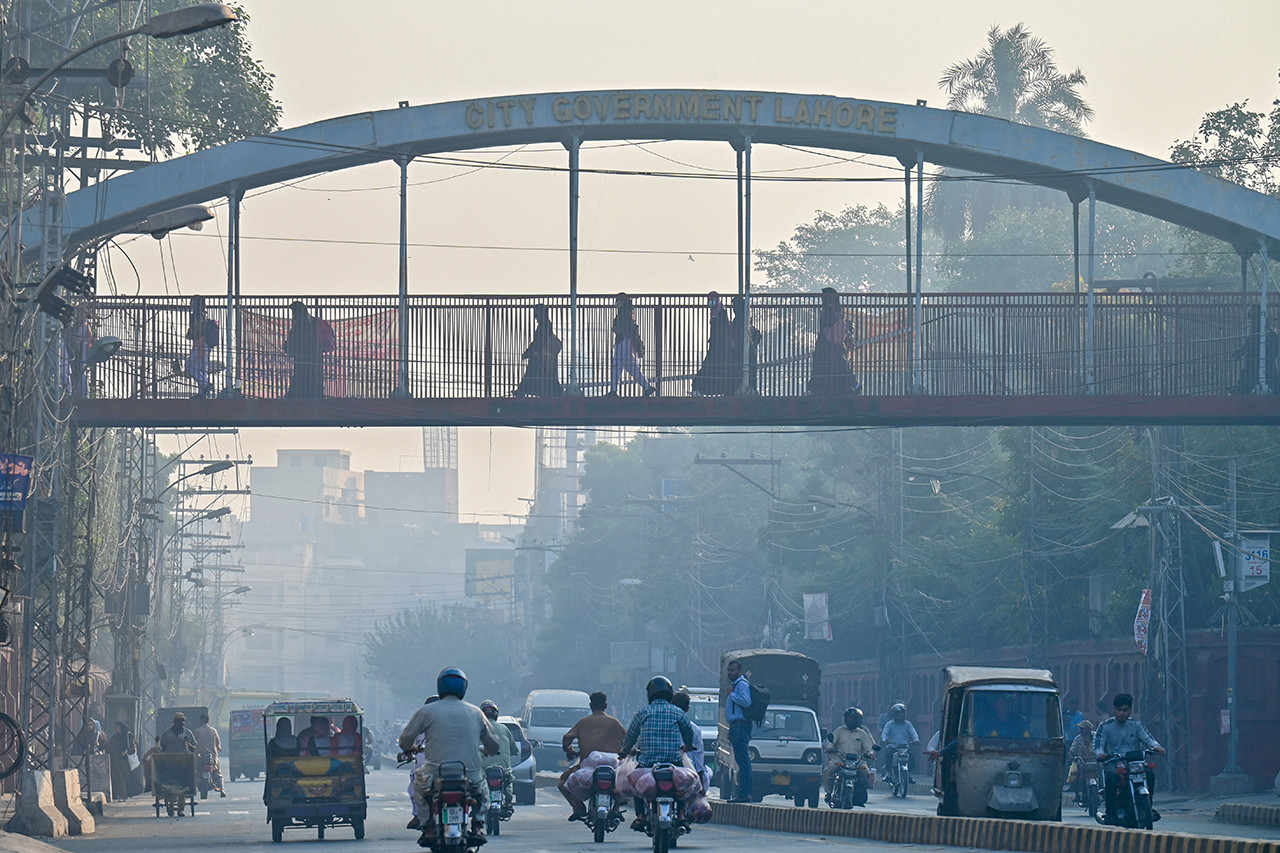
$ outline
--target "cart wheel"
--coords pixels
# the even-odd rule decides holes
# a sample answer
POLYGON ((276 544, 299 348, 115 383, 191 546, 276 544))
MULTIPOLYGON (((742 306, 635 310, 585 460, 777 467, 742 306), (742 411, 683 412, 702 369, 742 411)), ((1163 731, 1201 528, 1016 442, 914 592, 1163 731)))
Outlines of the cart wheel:
POLYGON ((363 840, 365 836, 365 822, 363 818, 353 818, 352 823, 355 840, 363 840))
POLYGON ((272 820, 272 842, 277 843, 282 842, 285 823, 283 817, 274 817, 272 820))

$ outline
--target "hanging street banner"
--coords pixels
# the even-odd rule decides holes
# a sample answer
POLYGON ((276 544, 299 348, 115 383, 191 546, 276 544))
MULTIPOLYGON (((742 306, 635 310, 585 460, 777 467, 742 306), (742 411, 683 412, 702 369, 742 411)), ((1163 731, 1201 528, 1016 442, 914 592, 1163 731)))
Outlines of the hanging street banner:
POLYGON ((1269 536, 1242 536, 1240 540, 1242 552, 1241 561, 1241 570, 1239 591, 1243 592, 1269 583, 1269 536))
POLYGON ((832 633, 829 619, 828 594, 803 594, 803 608, 805 619, 805 637, 809 640, 832 640, 832 633))
POLYGON ((1150 589, 1143 589, 1140 604, 1134 622, 1134 638, 1139 651, 1145 656, 1148 652, 1148 635, 1151 618, 1152 602, 1152 594, 1150 589))

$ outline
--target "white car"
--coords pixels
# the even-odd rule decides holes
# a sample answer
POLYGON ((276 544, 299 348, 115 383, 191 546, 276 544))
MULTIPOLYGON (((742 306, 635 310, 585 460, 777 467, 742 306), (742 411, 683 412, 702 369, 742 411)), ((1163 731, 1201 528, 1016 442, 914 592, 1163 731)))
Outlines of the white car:
POLYGON ((514 717, 502 715, 498 717, 498 722, 506 726, 515 738, 520 750, 518 763, 513 763, 515 803, 519 805, 531 805, 535 803, 536 795, 536 780, 537 766, 532 743, 526 736, 519 720, 514 717))

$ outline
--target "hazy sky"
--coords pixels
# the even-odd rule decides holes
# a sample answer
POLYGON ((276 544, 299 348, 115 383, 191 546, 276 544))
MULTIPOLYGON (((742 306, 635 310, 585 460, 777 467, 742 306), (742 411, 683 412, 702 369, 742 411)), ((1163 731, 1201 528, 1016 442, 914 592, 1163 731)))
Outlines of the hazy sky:
MULTIPOLYGON (((1083 69, 1089 81, 1083 93, 1096 112, 1088 134, 1100 141, 1166 159, 1172 142, 1192 136, 1205 112, 1246 99, 1254 109, 1267 110, 1278 91, 1280 3, 1275 0, 1075 0, 975 0, 903 4, 886 0, 793 2, 679 0, 437 3, 420 0, 244 0, 254 54, 274 76, 286 128, 351 113, 444 101, 546 91, 619 88, 712 88, 799 92, 946 106, 937 82, 945 66, 981 51, 989 28, 1024 23, 1055 50, 1061 70, 1083 69)), ((411 292, 562 292, 567 288, 565 176, 423 164, 410 167, 411 292)), ((243 204, 245 293, 395 293, 398 171, 388 164, 307 179, 253 194, 243 204)), ((590 176, 583 178, 580 279, 583 292, 733 290, 736 213, 732 182, 590 176)), ((139 275, 115 252, 106 266, 120 292, 225 293, 224 208, 202 234, 182 233, 159 244, 145 237, 122 244, 139 275)), ((531 431, 473 429, 462 436, 462 507, 474 511, 518 511, 532 487, 531 431)), ((815 213, 861 203, 896 203, 896 184, 759 184, 753 199, 753 245, 771 249, 815 213)), ((243 431, 242 447, 272 465, 276 446, 346 447, 354 451, 354 467, 412 471, 421 465, 418 430, 243 431)), ((584 149, 583 165, 694 172, 733 170, 733 153, 726 144, 641 142, 584 149)), ((835 163, 820 153, 755 149, 755 170, 789 169, 816 175, 884 175, 883 162, 835 163)), ((511 162, 565 165, 564 151, 549 147, 500 153, 511 162)))

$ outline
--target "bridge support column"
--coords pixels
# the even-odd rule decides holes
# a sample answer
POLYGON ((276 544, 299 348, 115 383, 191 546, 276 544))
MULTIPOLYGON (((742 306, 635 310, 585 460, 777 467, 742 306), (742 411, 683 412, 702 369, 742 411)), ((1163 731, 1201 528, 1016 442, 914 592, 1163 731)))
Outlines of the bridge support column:
POLYGON ((579 222, 580 179, 580 150, 581 140, 575 136, 566 144, 569 158, 569 205, 568 209, 569 231, 569 289, 570 295, 569 316, 569 365, 568 382, 565 390, 566 396, 583 396, 578 374, 579 362, 578 272, 579 222))
POLYGON ((916 162, 916 241, 915 290, 912 305, 913 320, 912 325, 912 393, 920 394, 924 392, 922 365, 923 348, 922 343, 922 277, 923 255, 923 180, 924 150, 918 148, 916 162))
POLYGON ((407 209, 408 167, 412 158, 407 155, 402 155, 396 159, 400 170, 399 248, 399 282, 397 314, 398 324, 398 381, 390 396, 403 399, 411 396, 409 388, 409 332, 408 299, 407 238, 407 209))
POLYGON ((1259 237, 1259 250, 1261 265, 1259 308, 1258 343, 1259 353, 1257 393, 1265 395, 1272 393, 1277 389, 1270 388, 1267 378, 1267 367, 1269 355, 1267 351, 1267 328, 1269 279, 1267 242, 1265 237, 1259 237))
POLYGON ((240 271, 240 239, 242 190, 233 184, 228 193, 228 301, 226 321, 226 345, 227 359, 225 385, 219 396, 223 398, 237 398, 241 396, 239 377, 240 348, 239 321, 240 271))
POLYGON ((738 178, 738 206, 739 220, 738 224, 739 246, 739 291, 744 300, 741 317, 737 318, 742 330, 741 353, 741 378, 739 393, 745 395, 753 392, 750 381, 749 351, 752 325, 750 321, 750 296, 751 284, 750 275, 751 253, 751 160, 752 146, 751 137, 747 136, 737 154, 738 178))
POLYGON ((1094 287, 1095 277, 1096 215, 1096 188, 1090 180, 1089 185, 1089 223, 1088 246, 1088 291, 1086 295, 1085 340, 1084 360, 1085 364, 1085 393, 1092 394, 1097 392, 1095 377, 1094 348, 1095 344, 1095 310, 1096 296, 1094 287))

